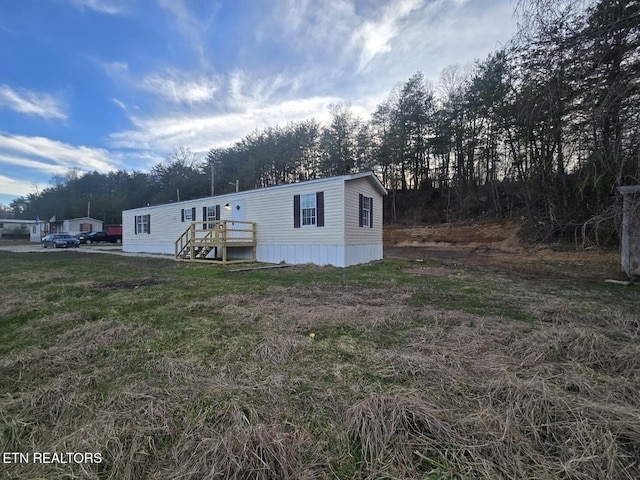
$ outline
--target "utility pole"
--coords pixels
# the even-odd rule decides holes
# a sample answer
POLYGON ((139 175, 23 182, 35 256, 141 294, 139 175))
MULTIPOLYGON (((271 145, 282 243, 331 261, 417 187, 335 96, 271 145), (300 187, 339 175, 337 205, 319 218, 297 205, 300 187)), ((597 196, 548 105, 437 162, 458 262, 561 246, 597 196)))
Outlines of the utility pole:
POLYGON ((215 175, 215 171, 213 167, 213 162, 211 165, 211 196, 213 197, 215 196, 214 183, 215 175))

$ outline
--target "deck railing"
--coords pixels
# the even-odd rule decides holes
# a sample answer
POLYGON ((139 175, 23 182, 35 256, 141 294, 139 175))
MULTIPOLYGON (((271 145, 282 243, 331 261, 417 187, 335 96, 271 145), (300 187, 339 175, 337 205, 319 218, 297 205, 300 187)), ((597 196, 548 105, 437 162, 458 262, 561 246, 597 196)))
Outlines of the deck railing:
POLYGON ((190 226, 186 229, 174 243, 175 255, 176 260, 197 260, 220 261, 227 263, 243 261, 255 261, 256 231, 256 226, 255 222, 224 220, 210 221, 191 222, 190 226), (241 247, 252 247, 252 258, 243 259, 228 259, 228 248, 238 248, 241 247), (219 247, 221 251, 221 258, 209 257, 210 253, 215 250, 216 255, 219 247))

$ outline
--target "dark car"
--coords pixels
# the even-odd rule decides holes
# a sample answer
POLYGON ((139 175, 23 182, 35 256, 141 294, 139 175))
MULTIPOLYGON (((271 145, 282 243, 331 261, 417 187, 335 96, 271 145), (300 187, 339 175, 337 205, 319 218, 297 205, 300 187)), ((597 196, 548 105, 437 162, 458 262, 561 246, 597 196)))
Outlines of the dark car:
POLYGON ((78 248, 80 244, 78 239, 68 234, 49 234, 43 238, 42 242, 45 249, 49 246, 55 248, 78 248))
POLYGON ((102 242, 115 243, 122 243, 122 235, 115 234, 111 235, 103 231, 98 231, 96 232, 90 232, 85 238, 83 243, 89 244, 102 242))
POLYGON ((96 233, 91 231, 92 232, 82 232, 74 236, 79 240, 79 241, 82 245, 83 244, 87 243, 87 239, 92 233, 96 233))

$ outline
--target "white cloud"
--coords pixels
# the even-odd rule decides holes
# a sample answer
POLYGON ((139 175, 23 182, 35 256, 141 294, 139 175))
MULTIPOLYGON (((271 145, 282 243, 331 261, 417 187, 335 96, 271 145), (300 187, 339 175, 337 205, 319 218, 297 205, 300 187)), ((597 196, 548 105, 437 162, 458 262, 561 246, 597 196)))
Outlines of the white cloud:
POLYGON ((6 162, 7 157, 6 152, 13 152, 11 164, 20 165, 26 168, 34 168, 46 172, 54 167, 65 169, 77 168, 81 171, 96 171, 103 173, 110 171, 117 167, 119 162, 114 160, 114 156, 105 150, 81 146, 75 146, 43 137, 32 137, 0 133, 0 152, 4 152, 3 156, 6 162), (47 160, 46 166, 40 163, 34 163, 33 157, 47 160))
POLYGON ((400 27, 395 38, 389 40, 390 52, 374 56, 363 70, 359 72, 363 80, 353 97, 360 100, 366 97, 378 98, 381 102, 393 88, 405 82, 418 71, 422 72, 427 79, 435 83, 443 69, 455 64, 464 66, 485 58, 488 53, 494 51, 510 39, 516 27, 512 14, 512 3, 508 0, 503 0, 492 2, 474 2, 467 0, 432 0, 417 10, 413 11, 398 23, 400 27))
POLYGON ((215 93, 220 89, 220 80, 214 77, 202 75, 191 78, 174 70, 169 70, 165 75, 157 74, 152 74, 144 78, 140 85, 141 88, 154 94, 158 95, 164 99, 176 103, 185 103, 190 105, 198 103, 208 102, 214 99, 215 93))
POLYGON ((67 116, 60 100, 49 94, 45 93, 38 93, 25 89, 15 90, 5 84, 0 84, 0 104, 20 113, 39 116, 45 119, 59 119, 66 120, 67 116))
MULTIPOLYGON (((482 55, 495 48, 497 34, 509 22, 510 9, 508 0, 480 9, 470 0, 409 0, 385 1, 382 6, 360 5, 349 0, 331 0, 320 2, 284 0, 275 7, 271 21, 256 26, 256 39, 286 38, 291 52, 306 51, 304 55, 275 74, 270 68, 252 70, 240 64, 226 74, 213 74, 210 64, 186 73, 175 68, 159 70, 137 79, 125 63, 110 63, 104 67, 115 79, 149 95, 135 97, 136 106, 131 105, 120 96, 113 100, 128 117, 133 127, 113 132, 108 136, 111 148, 126 150, 127 158, 139 157, 157 161, 179 146, 187 146, 195 152, 204 152, 212 147, 229 145, 257 129, 312 117, 326 122, 329 104, 344 101, 352 104, 352 111, 365 119, 399 82, 404 82, 419 69, 434 81, 446 65, 473 61, 479 48, 482 55)), ((162 7, 173 14, 175 27, 197 47, 204 36, 200 33, 189 34, 197 25, 206 25, 206 18, 197 18, 184 0, 160 0, 162 7)))
POLYGON ((292 30, 301 30, 305 25, 305 20, 311 4, 310 0, 288 0, 281 6, 282 8, 279 12, 280 19, 282 17, 282 23, 292 30))
POLYGON ((371 61, 377 55, 390 52, 392 48, 390 42, 398 33, 400 27, 399 22, 413 11, 422 6, 422 0, 402 0, 399 2, 391 2, 384 7, 381 13, 381 18, 376 21, 367 20, 353 33, 352 42, 361 47, 360 62, 360 69, 365 68, 371 61))
POLYGON ((173 115, 154 118, 132 117, 135 129, 115 133, 110 136, 113 147, 122 149, 161 151, 167 152, 181 145, 189 146, 194 152, 205 152, 215 146, 226 146, 242 138, 253 130, 312 117, 320 119, 325 116, 331 103, 336 103, 339 99, 332 97, 314 97, 305 99, 276 102, 257 108, 246 109, 239 111, 214 115, 197 115, 185 114, 179 117, 173 115))
POLYGON ((162 157, 168 152, 180 146, 187 146, 195 152, 204 152, 215 146, 226 146, 244 137, 252 131, 270 126, 314 117, 320 120, 327 116, 329 105, 343 99, 326 95, 310 95, 296 99, 293 94, 299 81, 297 77, 281 74, 256 78, 256 74, 237 69, 225 76, 199 77, 196 81, 186 76, 172 72, 165 77, 154 74, 137 83, 145 90, 166 99, 171 97, 172 103, 153 101, 149 109, 141 110, 146 113, 132 113, 122 101, 116 102, 129 116, 133 128, 109 134, 112 149, 126 149, 130 153, 149 152, 153 158, 162 157))
POLYGON ((212 23, 215 18, 215 15, 220 6, 213 2, 209 2, 212 11, 205 16, 199 16, 189 7, 193 7, 195 2, 191 2, 187 0, 158 0, 159 5, 170 13, 176 30, 180 35, 186 39, 191 49, 197 53, 201 63, 205 65, 209 63, 207 52, 207 46, 204 38, 212 23))
POLYGON ((271 10, 265 13, 263 19, 256 24, 253 34, 256 49, 260 49, 263 44, 277 45, 277 50, 268 57, 271 64, 293 66, 322 76, 325 81, 328 77, 349 73, 353 68, 351 58, 352 53, 349 48, 349 40, 353 32, 359 25, 361 21, 356 12, 356 6, 352 0, 323 0, 315 1, 281 0, 270 2, 271 10))
POLYGON ((122 1, 114 0, 69 0, 72 5, 81 10, 87 9, 110 15, 115 15, 123 13, 124 9, 124 4, 122 1))
POLYGON ((125 103, 114 97, 113 99, 112 97, 112 101, 125 112, 127 111, 127 107, 125 103))
POLYGON ((23 181, 12 178, 2 175, 0 175, 0 185, 2 186, 0 191, 0 195, 10 195, 18 197, 25 195, 35 190, 35 185, 31 182, 23 181))
POLYGON ((244 71, 236 70, 229 74, 227 84, 227 89, 225 101, 228 108, 235 111, 249 111, 261 108, 269 101, 273 90, 268 84, 274 85, 279 82, 276 78, 264 79, 251 79, 244 71))
POLYGON ((53 164, 20 156, 9 155, 0 153, 0 164, 19 166, 22 169, 28 169, 51 175, 59 174, 63 174, 69 170, 67 167, 59 164, 53 164))
POLYGON ((98 61, 98 64, 102 66, 107 73, 112 76, 122 75, 128 73, 129 69, 128 63, 124 62, 116 62, 118 61, 110 62, 104 62, 98 61))
POLYGON ((132 108, 120 99, 112 99, 129 117, 134 128, 113 133, 109 136, 112 147, 139 152, 147 150, 156 158, 159 152, 166 152, 182 145, 188 146, 195 151, 206 151, 216 145, 226 145, 240 139, 253 130, 287 122, 326 114, 329 104, 342 100, 331 96, 312 95, 292 101, 299 82, 298 77, 281 74, 256 78, 254 74, 238 69, 226 75, 192 77, 185 74, 172 71, 164 74, 152 74, 139 81, 129 77, 128 82, 153 95, 150 99, 137 99, 145 104, 146 108, 132 108))

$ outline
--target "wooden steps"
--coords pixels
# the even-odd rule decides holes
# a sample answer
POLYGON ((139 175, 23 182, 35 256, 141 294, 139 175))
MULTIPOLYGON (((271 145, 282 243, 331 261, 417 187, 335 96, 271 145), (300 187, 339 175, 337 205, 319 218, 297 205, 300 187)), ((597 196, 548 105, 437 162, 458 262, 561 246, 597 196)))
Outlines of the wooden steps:
POLYGON ((213 222, 192 222, 182 235, 174 243, 175 249, 175 259, 179 261, 203 261, 222 264, 252 262, 256 262, 256 222, 221 220, 213 222))

